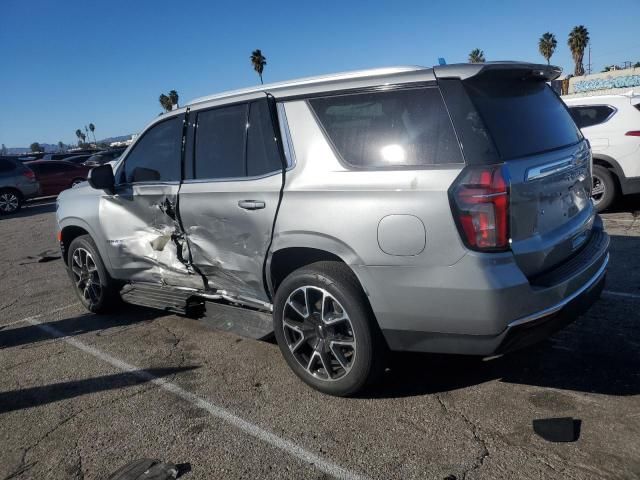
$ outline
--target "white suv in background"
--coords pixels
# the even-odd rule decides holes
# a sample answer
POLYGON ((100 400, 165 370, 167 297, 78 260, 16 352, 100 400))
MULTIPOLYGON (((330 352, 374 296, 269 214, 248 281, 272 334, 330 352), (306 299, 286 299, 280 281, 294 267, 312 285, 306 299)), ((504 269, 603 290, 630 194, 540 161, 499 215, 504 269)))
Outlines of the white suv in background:
POLYGON ((593 186, 592 195, 597 210, 602 211, 609 207, 619 193, 624 195, 640 193, 640 94, 629 93, 625 94, 597 96, 563 99, 569 108, 575 121, 591 144, 593 159, 593 186))

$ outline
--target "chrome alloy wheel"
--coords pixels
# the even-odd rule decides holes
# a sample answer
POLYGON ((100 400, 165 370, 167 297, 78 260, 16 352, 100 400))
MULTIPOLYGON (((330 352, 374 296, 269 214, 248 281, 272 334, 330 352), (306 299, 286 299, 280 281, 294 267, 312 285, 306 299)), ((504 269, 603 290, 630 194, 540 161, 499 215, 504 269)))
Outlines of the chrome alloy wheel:
POLYGON ((593 174, 592 177, 593 181, 592 192, 591 191, 593 201, 595 205, 599 204, 605 196, 606 190, 606 186, 603 179, 593 174))
POLYGON ((90 252, 83 248, 78 248, 73 252, 72 259, 71 270, 76 287, 86 302, 90 304, 95 304, 99 302, 102 294, 102 285, 98 269, 90 252))
POLYGON ((354 363, 356 352, 356 342, 352 324, 347 313, 337 299, 324 289, 313 286, 303 286, 292 292, 285 303, 282 322, 285 341, 294 358, 308 373, 316 378, 327 381, 337 380, 348 374, 354 363))
POLYGON ((12 192, 4 192, 0 194, 0 210, 5 213, 12 213, 18 209, 19 203, 19 199, 17 195, 12 192))

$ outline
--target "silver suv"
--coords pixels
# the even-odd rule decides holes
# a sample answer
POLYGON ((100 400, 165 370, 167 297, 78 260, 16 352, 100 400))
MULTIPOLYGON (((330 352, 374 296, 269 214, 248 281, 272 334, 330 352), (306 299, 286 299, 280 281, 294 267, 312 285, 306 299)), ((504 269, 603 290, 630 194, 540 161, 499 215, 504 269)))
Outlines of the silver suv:
POLYGON ((38 195, 40 186, 33 171, 19 160, 15 157, 2 156, 0 159, 0 215, 6 215, 15 213, 19 211, 25 201, 38 195))
POLYGON ((76 293, 88 309, 99 314, 114 305, 114 299, 191 315, 205 314, 222 328, 258 338, 273 332, 286 361, 300 378, 318 390, 336 395, 352 395, 371 383, 383 369, 386 350, 487 355, 506 352, 538 341, 572 320, 595 301, 603 288, 609 241, 591 203, 591 157, 589 148, 566 108, 546 83, 560 74, 555 66, 505 62, 497 63, 379 69, 291 81, 205 97, 155 119, 115 165, 93 168, 89 182, 60 194, 57 211, 60 244, 76 293))

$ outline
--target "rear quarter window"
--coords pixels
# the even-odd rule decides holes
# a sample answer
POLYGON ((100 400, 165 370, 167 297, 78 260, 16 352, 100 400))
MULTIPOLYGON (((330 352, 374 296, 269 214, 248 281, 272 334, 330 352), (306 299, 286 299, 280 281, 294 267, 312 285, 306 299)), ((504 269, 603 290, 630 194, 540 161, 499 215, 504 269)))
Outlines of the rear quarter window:
POLYGON ((351 167, 375 169, 380 168, 424 167, 446 164, 461 164, 463 160, 459 145, 439 90, 434 87, 429 87, 383 92, 351 94, 310 99, 309 103, 330 140, 344 162, 351 167))
POLYGON ((4 159, 0 159, 0 174, 4 174, 12 172, 16 169, 16 165, 10 160, 4 159))
POLYGON ((615 109, 613 107, 605 105, 590 105, 586 106, 575 106, 569 107, 572 117, 579 128, 583 128, 597 125, 605 122, 615 113, 615 109))

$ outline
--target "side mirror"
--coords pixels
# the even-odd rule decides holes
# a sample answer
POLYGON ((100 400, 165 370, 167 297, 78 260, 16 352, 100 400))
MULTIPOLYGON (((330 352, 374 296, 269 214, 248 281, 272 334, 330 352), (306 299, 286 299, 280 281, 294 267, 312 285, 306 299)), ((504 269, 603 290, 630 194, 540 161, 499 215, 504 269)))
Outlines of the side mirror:
POLYGON ((114 193, 115 181, 112 168, 110 164, 106 164, 90 169, 88 176, 88 182, 93 189, 104 190, 109 193, 114 193))

